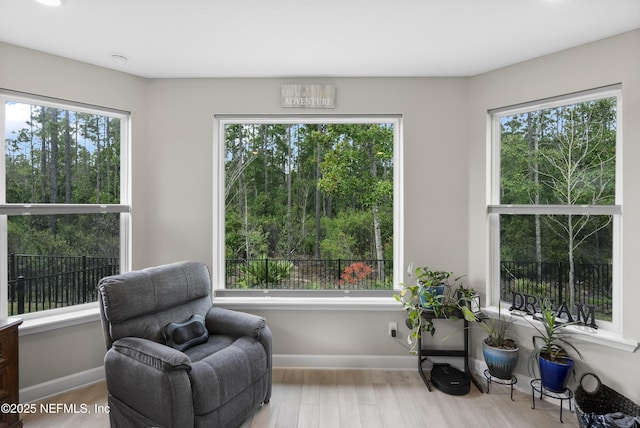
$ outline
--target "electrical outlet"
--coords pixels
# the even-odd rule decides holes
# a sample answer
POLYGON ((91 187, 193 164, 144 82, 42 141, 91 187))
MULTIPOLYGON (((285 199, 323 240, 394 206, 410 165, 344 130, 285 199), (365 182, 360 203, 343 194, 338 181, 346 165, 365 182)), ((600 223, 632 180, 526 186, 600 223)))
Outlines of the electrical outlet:
POLYGON ((389 336, 396 337, 398 327, 396 322, 389 322, 389 333, 388 331, 389 336))

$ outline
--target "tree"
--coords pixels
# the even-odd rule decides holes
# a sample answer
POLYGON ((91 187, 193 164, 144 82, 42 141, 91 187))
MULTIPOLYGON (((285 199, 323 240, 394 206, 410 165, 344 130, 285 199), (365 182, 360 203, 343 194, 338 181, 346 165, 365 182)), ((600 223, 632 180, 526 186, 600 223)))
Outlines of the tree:
POLYGON ((332 133, 341 137, 334 139, 338 142, 332 151, 328 153, 322 165, 323 176, 318 182, 318 188, 332 195, 339 195, 343 197, 352 198, 358 205, 371 210, 372 214, 375 243, 375 258, 379 261, 378 272, 380 279, 384 281, 383 246, 381 231, 380 208, 381 204, 386 202, 388 207, 393 195, 393 188, 392 179, 389 175, 389 164, 393 157, 393 137, 392 130, 389 126, 374 124, 367 125, 336 125, 332 127, 332 133), (382 171, 378 172, 379 166, 382 171))
MULTIPOLYGON (((585 204, 590 205, 614 204, 615 154, 615 99, 607 99, 555 109, 556 127, 544 149, 540 150, 541 166, 537 172, 541 177, 541 184, 549 189, 555 197, 549 201, 569 206, 585 204)), ((605 221, 593 221, 589 215, 569 215, 563 216, 546 216, 550 228, 555 234, 566 242, 568 252, 569 274, 570 308, 575 306, 575 251, 589 238, 609 225, 612 219, 608 216, 605 221)))
MULTIPOLYGON (((118 119, 95 114, 81 113, 57 108, 30 105, 24 127, 14 134, 6 136, 6 161, 7 203, 74 203, 79 204, 106 203, 119 203, 120 139, 120 123, 118 119)), ((118 215, 68 215, 52 216, 12 216, 8 222, 9 252, 29 251, 33 254, 119 256, 119 242, 104 232, 119 231, 118 215)))
MULTIPOLYGON (((608 98, 509 116, 501 119, 501 204, 552 205, 570 206, 591 205, 613 205, 615 200, 616 98, 608 98)), ((608 227, 612 220, 610 216, 568 215, 505 216, 501 220, 503 236, 501 250, 503 258, 521 258, 525 260, 549 261, 567 261, 569 266, 569 297, 571 308, 575 303, 575 264, 577 259, 584 260, 597 253, 597 259, 611 255, 611 248, 601 248, 600 241, 610 234, 608 227), (526 238, 535 234, 535 243, 526 238), (584 251, 577 251, 585 245, 584 251)), ((538 269, 538 281, 542 274, 538 269)))

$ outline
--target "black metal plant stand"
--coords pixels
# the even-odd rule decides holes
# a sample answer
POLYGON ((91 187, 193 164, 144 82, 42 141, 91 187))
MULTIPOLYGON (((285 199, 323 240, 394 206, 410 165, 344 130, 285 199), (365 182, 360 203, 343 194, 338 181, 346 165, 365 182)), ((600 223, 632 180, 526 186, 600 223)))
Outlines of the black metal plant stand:
MULTIPOLYGON (((421 337, 418 337, 417 343, 418 363, 418 370, 422 379, 430 392, 431 390, 431 385, 430 381, 425 374, 422 365, 426 361, 428 356, 443 357, 459 357, 464 359, 464 372, 476 386, 480 392, 484 392, 482 386, 476 378, 471 373, 469 365, 469 358, 468 354, 469 344, 469 334, 468 321, 460 314, 464 324, 464 344, 463 349, 434 349, 430 350, 426 349, 422 349, 422 344, 421 337)), ((432 311, 423 311, 422 315, 425 319, 430 320, 437 318, 432 311)))
POLYGON ((488 369, 485 368, 484 375, 487 380, 487 393, 491 392, 490 391, 490 384, 495 383, 503 385, 510 385, 510 397, 513 402, 513 397, 514 386, 517 382, 517 377, 513 376, 509 379, 503 379, 495 377, 490 374, 488 369))
POLYGON ((541 379, 534 379, 530 381, 532 392, 532 409, 535 409, 535 392, 538 392, 540 395, 540 399, 543 399, 543 396, 549 397, 555 399, 560 400, 560 422, 563 423, 563 401, 568 400, 569 407, 569 411, 573 412, 572 410, 571 401, 573 397, 573 393, 570 389, 566 388, 561 392, 555 392, 548 389, 542 386, 541 379))

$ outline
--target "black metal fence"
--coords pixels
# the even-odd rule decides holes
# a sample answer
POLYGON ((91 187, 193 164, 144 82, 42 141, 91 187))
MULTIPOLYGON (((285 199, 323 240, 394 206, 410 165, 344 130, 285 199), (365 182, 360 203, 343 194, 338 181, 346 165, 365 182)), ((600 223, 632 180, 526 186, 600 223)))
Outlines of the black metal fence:
POLYGON ((551 300, 557 303, 568 302, 570 297, 570 287, 574 286, 575 303, 597 307, 595 311, 606 316, 612 313, 612 264, 574 264, 574 277, 573 286, 569 282, 569 271, 570 267, 568 262, 549 263, 501 261, 501 299, 511 301, 513 291, 551 300))
POLYGON ((227 259, 225 267, 226 271, 226 289, 291 289, 324 290, 350 289, 357 290, 374 290, 393 289, 393 260, 365 260, 325 259, 317 260, 303 259, 297 260, 264 258, 266 259, 227 259))
MULTIPOLYGON (((97 301, 97 283, 102 277, 117 274, 120 268, 118 258, 105 258, 81 256, 50 256, 10 254, 8 260, 8 290, 9 316, 97 301)), ((393 290, 393 260, 302 259, 226 259, 226 289, 237 289, 366 290, 393 290)), ((509 302, 513 291, 562 302, 569 300, 569 264, 502 261, 501 266, 501 298, 509 302)), ((575 302, 596 307, 599 317, 610 315, 612 310, 612 270, 610 264, 574 264, 574 290, 575 302)))
POLYGON ((97 301, 97 283, 103 277, 119 273, 119 259, 81 256, 52 256, 9 254, 8 263, 8 309, 9 315, 14 315, 39 311, 97 301))

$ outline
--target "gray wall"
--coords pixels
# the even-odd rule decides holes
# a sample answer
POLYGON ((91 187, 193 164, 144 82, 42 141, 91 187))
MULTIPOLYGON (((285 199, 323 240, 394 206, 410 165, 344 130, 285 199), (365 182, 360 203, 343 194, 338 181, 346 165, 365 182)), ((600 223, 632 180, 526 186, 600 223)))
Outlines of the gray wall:
MULTIPOLYGON (((186 259, 197 259, 211 265, 213 234, 213 114, 299 112, 279 108, 280 83, 334 83, 338 89, 338 108, 330 113, 401 113, 404 125, 405 236, 404 261, 439 267, 468 275, 473 286, 485 287, 486 246, 485 235, 486 109, 621 82, 624 90, 625 222, 624 322, 630 339, 640 340, 640 329, 632 302, 640 300, 640 289, 634 286, 632 255, 638 254, 640 195, 634 195, 632 185, 640 180, 632 165, 639 159, 640 121, 640 65, 637 52, 640 47, 640 30, 471 78, 342 78, 320 79, 168 79, 147 80, 0 43, 0 87, 102 105, 132 111, 133 227, 133 268, 186 259)), ((402 324, 402 311, 316 311, 262 309, 253 311, 266 316, 274 332, 274 353, 291 357, 328 356, 326 361, 346 361, 347 356, 372 355, 404 365, 405 349, 387 336, 387 323, 392 320, 402 324)), ((29 388, 102 365, 104 347, 98 322, 20 337, 21 388, 29 388)), ((585 360, 596 367, 615 358, 617 368, 630 369, 639 365, 638 353, 616 351, 597 345, 586 345, 585 360)), ((608 382, 640 401, 640 383, 622 371, 597 369, 608 382)), ((473 357, 480 359, 479 341, 476 337, 473 357)), ((527 342, 531 331, 516 329, 527 342)))

